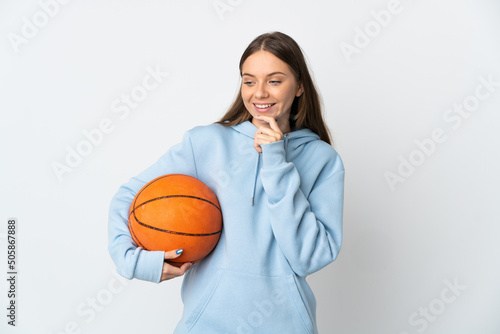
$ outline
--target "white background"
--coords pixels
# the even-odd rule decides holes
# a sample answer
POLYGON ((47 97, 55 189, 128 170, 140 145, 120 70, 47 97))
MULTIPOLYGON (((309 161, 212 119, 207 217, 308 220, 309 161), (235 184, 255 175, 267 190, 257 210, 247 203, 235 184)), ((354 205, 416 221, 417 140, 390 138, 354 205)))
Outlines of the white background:
POLYGON ((52 8, 52 16, 43 13, 42 5, 51 2, 0 0, 0 154, 0 256, 1 333, 171 333, 181 316, 180 279, 157 284, 134 280, 120 283, 114 275, 115 268, 107 252, 107 218, 109 202, 119 186, 152 164, 190 128, 214 122, 221 117, 234 98, 239 84, 238 61, 247 44, 260 33, 277 30, 291 35, 304 50, 324 102, 327 121, 346 168, 344 242, 338 260, 308 279, 317 297, 319 333, 379 334, 496 334, 500 333, 499 153, 500 61, 500 2, 496 0, 402 0, 383 28, 372 13, 386 10, 391 1, 265 1, 261 0, 181 1, 70 1, 52 8), (7 289, 7 218, 18 218, 18 304, 16 329, 6 325, 7 289), (149 66, 170 74, 127 115, 113 112, 112 103, 142 84, 149 66), (54 163, 64 164, 69 150, 85 144, 85 133, 97 128, 107 118, 113 126, 75 167, 58 178, 53 168, 54 163), (387 172, 397 175, 402 159, 419 164, 391 188, 386 178, 387 172), (444 130, 444 137, 424 154, 415 141, 429 141, 436 128, 444 130), (466 119, 447 112, 455 104, 478 102, 466 119), (481 85, 480 77, 497 83, 490 92, 483 86, 479 91, 488 98, 475 99, 476 87, 481 85), (342 52, 341 45, 362 46, 350 57, 342 52), (38 29, 29 36, 26 22, 37 23, 38 29), (359 32, 372 29, 365 45, 359 32), (216 3, 226 3, 226 12, 216 11, 216 3), (26 40, 16 46, 13 35, 26 40), (446 284, 459 285, 454 293, 446 284))

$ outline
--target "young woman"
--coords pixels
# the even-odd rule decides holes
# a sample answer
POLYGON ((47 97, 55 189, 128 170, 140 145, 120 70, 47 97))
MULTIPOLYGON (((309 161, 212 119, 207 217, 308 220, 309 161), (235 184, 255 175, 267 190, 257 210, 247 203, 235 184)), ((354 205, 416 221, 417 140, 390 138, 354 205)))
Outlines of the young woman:
POLYGON ((241 92, 225 115, 218 122, 188 130, 180 143, 170 148, 155 164, 122 186, 111 201, 109 220, 109 250, 120 274, 129 279, 135 278, 158 283, 185 274, 181 293, 185 311, 174 333, 210 334, 243 333, 317 333, 314 296, 305 278, 335 260, 341 247, 343 210, 344 168, 340 157, 331 145, 329 132, 324 122, 318 96, 300 48, 293 39, 281 32, 260 35, 245 49, 240 62, 241 92), (208 257, 192 266, 189 262, 178 268, 163 261, 177 258, 183 250, 145 251, 133 242, 127 225, 129 208, 136 193, 152 179, 169 173, 180 173, 195 177, 210 187, 218 197, 223 215, 223 231, 216 247, 208 257))

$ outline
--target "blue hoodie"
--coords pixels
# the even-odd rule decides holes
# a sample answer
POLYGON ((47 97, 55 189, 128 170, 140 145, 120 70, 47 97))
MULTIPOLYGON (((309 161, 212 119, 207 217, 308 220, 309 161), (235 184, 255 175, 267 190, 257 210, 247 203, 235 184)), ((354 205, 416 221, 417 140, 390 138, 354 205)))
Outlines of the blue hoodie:
POLYGON ((223 216, 223 231, 216 247, 205 259, 195 264, 184 276, 181 294, 185 311, 174 333, 209 334, 244 333, 317 334, 314 294, 304 278, 335 260, 339 253, 342 240, 344 169, 341 158, 333 148, 308 129, 301 129, 285 134, 282 140, 262 145, 262 153, 258 154, 254 147, 254 135, 258 128, 249 121, 233 126, 224 126, 216 123, 192 128, 185 133, 181 142, 173 146, 153 165, 121 187, 112 199, 109 216, 109 251, 119 273, 129 279, 135 278, 159 283, 161 277, 164 258, 164 251, 145 251, 133 242, 127 225, 129 208, 136 193, 149 181, 164 174, 179 173, 196 177, 212 189, 218 198, 223 216))

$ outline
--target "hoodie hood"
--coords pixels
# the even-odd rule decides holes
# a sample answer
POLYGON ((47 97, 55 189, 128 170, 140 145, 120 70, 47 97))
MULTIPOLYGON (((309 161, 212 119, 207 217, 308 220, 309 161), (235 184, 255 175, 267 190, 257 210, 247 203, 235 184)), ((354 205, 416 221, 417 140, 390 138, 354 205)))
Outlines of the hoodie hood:
MULTIPOLYGON (((285 154, 296 149, 300 146, 312 141, 316 140, 320 140, 320 138, 317 134, 306 128, 298 129, 294 128, 294 131, 284 134, 282 139, 284 142, 285 154)), ((258 127, 253 124, 250 120, 232 126, 232 129, 253 140, 258 127)), ((255 193, 255 189, 257 181, 258 170, 260 162, 260 158, 261 154, 258 154, 257 157, 254 172, 254 180, 252 189, 251 200, 251 204, 253 207, 255 193)))
MULTIPOLYGON (((293 128, 294 131, 284 134, 283 138, 285 141, 285 150, 293 150, 302 145, 311 141, 316 140, 320 140, 320 138, 317 134, 306 128, 299 129, 293 128)), ((252 139, 254 138, 254 135, 258 128, 249 120, 232 126, 234 130, 252 139)))

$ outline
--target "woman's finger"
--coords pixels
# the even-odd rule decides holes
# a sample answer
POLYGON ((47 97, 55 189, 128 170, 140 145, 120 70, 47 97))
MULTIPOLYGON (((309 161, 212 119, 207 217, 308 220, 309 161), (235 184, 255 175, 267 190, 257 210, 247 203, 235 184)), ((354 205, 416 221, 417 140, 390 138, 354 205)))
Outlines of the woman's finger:
POLYGON ((254 146, 255 148, 258 153, 262 153, 262 148, 259 146, 266 144, 272 143, 278 141, 282 139, 282 134, 275 131, 269 128, 264 127, 260 127, 256 132, 254 135, 254 146))
POLYGON ((258 153, 262 153, 262 150, 261 145, 272 143, 277 141, 276 138, 268 137, 263 137, 260 135, 256 135, 254 142, 254 146, 258 153))
POLYGON ((260 147, 260 143, 257 142, 257 140, 254 140, 254 147, 258 153, 262 153, 262 148, 260 147))
POLYGON ((272 142, 281 140, 283 136, 281 132, 277 132, 272 129, 264 127, 260 127, 256 132, 254 136, 254 139, 268 140, 268 141, 272 142))
POLYGON ((187 270, 188 270, 192 267, 192 263, 184 263, 181 267, 177 267, 170 264, 166 262, 164 262, 162 272, 162 276, 160 281, 164 281, 167 280, 184 275, 187 270))
POLYGON ((256 115, 257 118, 266 122, 269 124, 271 129, 278 133, 283 134, 278 124, 276 119, 274 117, 262 115, 256 115))
POLYGON ((258 153, 262 153, 261 145, 270 143, 282 140, 283 134, 279 127, 276 119, 270 116, 256 115, 257 119, 267 122, 271 127, 266 127, 265 125, 259 126, 258 129, 254 135, 254 147, 258 153))
POLYGON ((182 254, 183 250, 181 249, 176 249, 178 250, 167 251, 165 252, 164 259, 168 260, 177 258, 182 254))
POLYGON ((190 263, 185 263, 179 268, 183 273, 183 274, 189 270, 193 265, 193 264, 189 262, 190 263))

